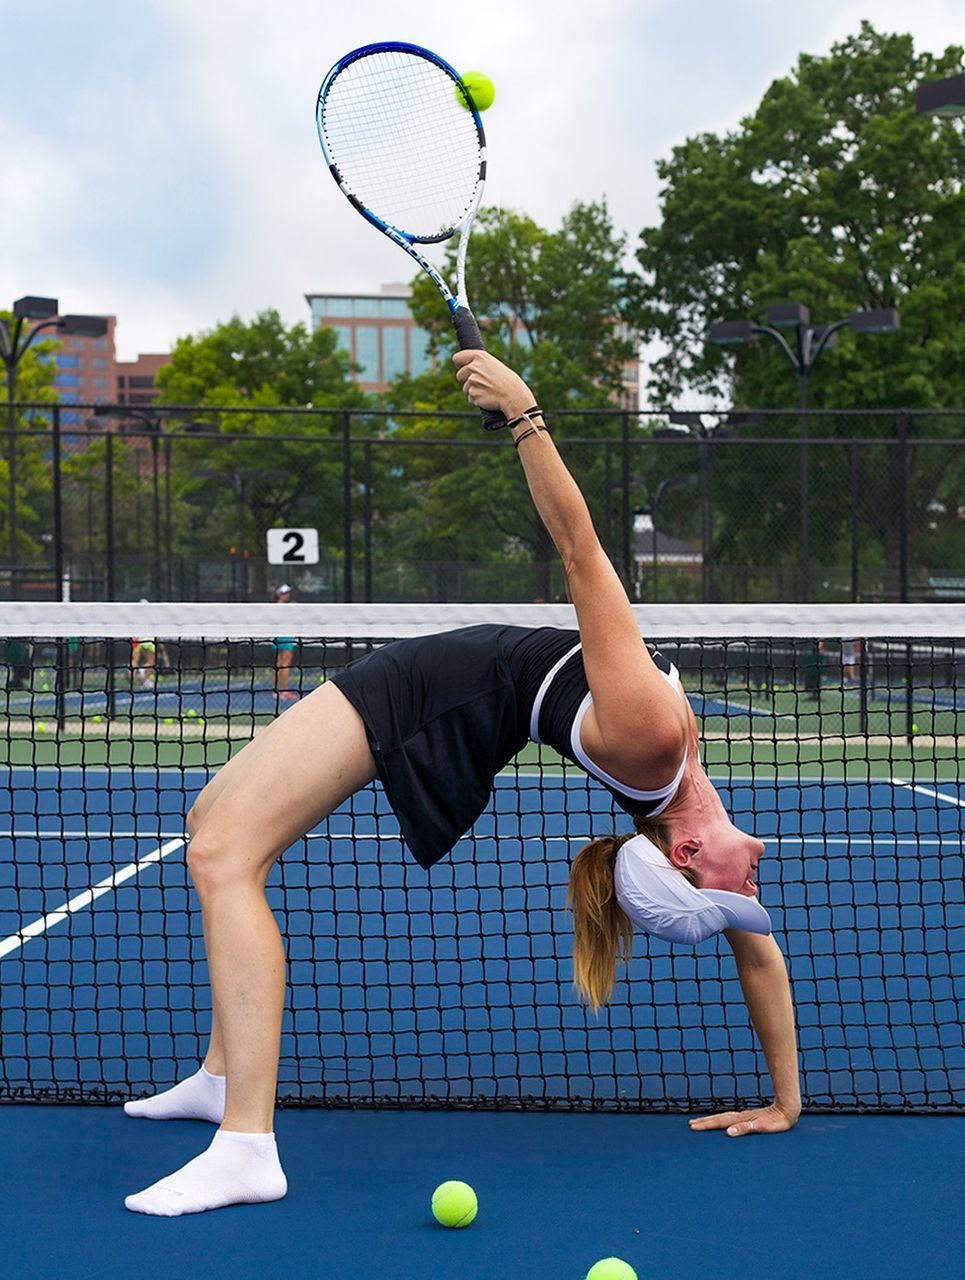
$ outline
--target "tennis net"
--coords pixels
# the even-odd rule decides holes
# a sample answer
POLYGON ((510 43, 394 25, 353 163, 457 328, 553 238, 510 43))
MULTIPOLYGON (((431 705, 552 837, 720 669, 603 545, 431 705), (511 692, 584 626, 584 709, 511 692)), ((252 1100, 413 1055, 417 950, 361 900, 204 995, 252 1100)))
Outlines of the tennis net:
MULTIPOLYGON (((347 661, 388 640, 482 622, 574 627, 568 605, 499 606, 0 605, 0 783, 5 814, 0 842, 0 1100, 113 1102, 168 1086, 195 1067, 203 1051, 210 1011, 198 910, 184 865, 186 810, 212 773, 285 706, 284 689, 304 697, 347 661)), ((666 1110, 742 1105, 767 1096, 766 1070, 750 1030, 726 942, 711 940, 693 951, 638 937, 630 970, 599 1017, 582 1009, 571 988, 571 932, 564 903, 568 863, 588 836, 628 827, 603 790, 545 748, 530 745, 496 781, 491 806, 449 857, 426 874, 407 856, 380 788, 363 790, 285 854, 269 878, 269 900, 285 936, 290 968, 278 1097, 289 1104, 666 1110)), ((735 822, 765 841, 760 893, 788 959, 796 1002, 806 1107, 827 1110, 957 1111, 965 1093, 965 891, 963 887, 965 696, 965 606, 635 606, 642 632, 678 665, 701 730, 703 760, 735 822)))

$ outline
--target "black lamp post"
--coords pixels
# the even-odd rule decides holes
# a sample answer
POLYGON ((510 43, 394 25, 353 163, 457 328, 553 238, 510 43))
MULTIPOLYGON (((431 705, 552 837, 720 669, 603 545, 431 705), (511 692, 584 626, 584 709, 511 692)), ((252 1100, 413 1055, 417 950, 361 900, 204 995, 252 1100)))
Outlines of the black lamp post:
POLYGON ((940 81, 927 82, 919 86, 916 92, 916 113, 947 118, 952 118, 965 116, 965 74, 958 74, 940 81))
POLYGON ((24 296, 13 303, 14 323, 12 327, 0 319, 0 356, 6 369, 7 397, 9 543, 12 599, 17 597, 16 569, 17 565, 16 472, 16 378, 19 362, 36 339, 44 330, 55 329, 65 334, 98 338, 106 335, 108 324, 106 318, 90 315, 59 315, 58 299, 33 296, 24 296), (37 321, 25 334, 24 327, 26 321, 37 321))
POLYGON ((659 597, 658 575, 659 571, 658 538, 656 518, 663 496, 668 490, 693 484, 698 478, 694 473, 679 473, 659 481, 651 495, 648 504, 642 511, 650 515, 652 530, 651 560, 652 564, 652 603, 658 603, 659 597))
POLYGON ((792 302, 769 306, 767 313, 768 325, 759 325, 749 320, 723 321, 710 326, 709 341, 717 345, 740 345, 755 341, 759 334, 764 334, 776 341, 798 376, 800 420, 800 527, 801 594, 804 601, 810 600, 810 566, 808 411, 810 374, 824 350, 836 344, 838 331, 848 326, 858 333, 883 333, 897 331, 900 323, 898 310, 891 308, 857 311, 829 325, 811 326, 809 309, 802 303, 792 302), (792 345, 785 338, 781 329, 793 331, 792 345))
POLYGON ((713 452, 709 441, 713 438, 721 438, 729 434, 719 420, 713 425, 708 426, 702 413, 688 412, 671 412, 669 416, 670 428, 656 431, 655 435, 678 436, 683 433, 697 440, 699 452, 699 469, 701 484, 701 508, 702 597, 706 603, 714 599, 713 568, 714 513, 713 480, 713 452))

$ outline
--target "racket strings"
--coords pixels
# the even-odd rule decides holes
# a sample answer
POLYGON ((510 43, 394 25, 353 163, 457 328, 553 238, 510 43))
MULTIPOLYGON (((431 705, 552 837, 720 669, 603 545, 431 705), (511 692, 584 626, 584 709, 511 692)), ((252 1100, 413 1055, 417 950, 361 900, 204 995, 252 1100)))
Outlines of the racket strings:
POLYGON ((346 189, 382 220, 417 238, 433 238, 453 232, 471 208, 480 182, 481 142, 473 115, 457 102, 457 84, 443 68, 419 56, 399 51, 381 52, 356 60, 337 75, 319 106, 318 120, 328 153, 338 169, 346 189))

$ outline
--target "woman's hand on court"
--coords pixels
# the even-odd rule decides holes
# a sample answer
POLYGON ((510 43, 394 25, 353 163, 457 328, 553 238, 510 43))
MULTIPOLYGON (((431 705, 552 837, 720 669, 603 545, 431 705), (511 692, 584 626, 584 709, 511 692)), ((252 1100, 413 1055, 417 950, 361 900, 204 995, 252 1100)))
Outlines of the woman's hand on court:
POLYGON ((521 377, 493 356, 482 350, 470 349, 456 352, 453 357, 457 379, 470 402, 479 409, 499 410, 509 419, 517 416, 533 406, 534 400, 532 393, 521 377))
POLYGON ((725 1129, 728 1136, 734 1137, 783 1132, 793 1127, 800 1115, 800 1108, 784 1108, 775 1103, 768 1107, 726 1112, 714 1115, 690 1119, 689 1126, 694 1131, 725 1129))

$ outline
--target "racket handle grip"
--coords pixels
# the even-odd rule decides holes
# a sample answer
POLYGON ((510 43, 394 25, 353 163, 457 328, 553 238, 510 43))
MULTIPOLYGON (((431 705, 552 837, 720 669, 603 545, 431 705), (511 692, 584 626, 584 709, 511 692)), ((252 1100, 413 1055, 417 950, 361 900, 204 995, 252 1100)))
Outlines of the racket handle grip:
MULTIPOLYGON (((461 350, 485 350, 484 345, 476 319, 469 308, 461 306, 453 313, 453 322, 459 344, 461 350)), ((499 410, 482 409, 481 413, 483 425, 486 430, 498 430, 506 425, 506 420, 499 410)))

